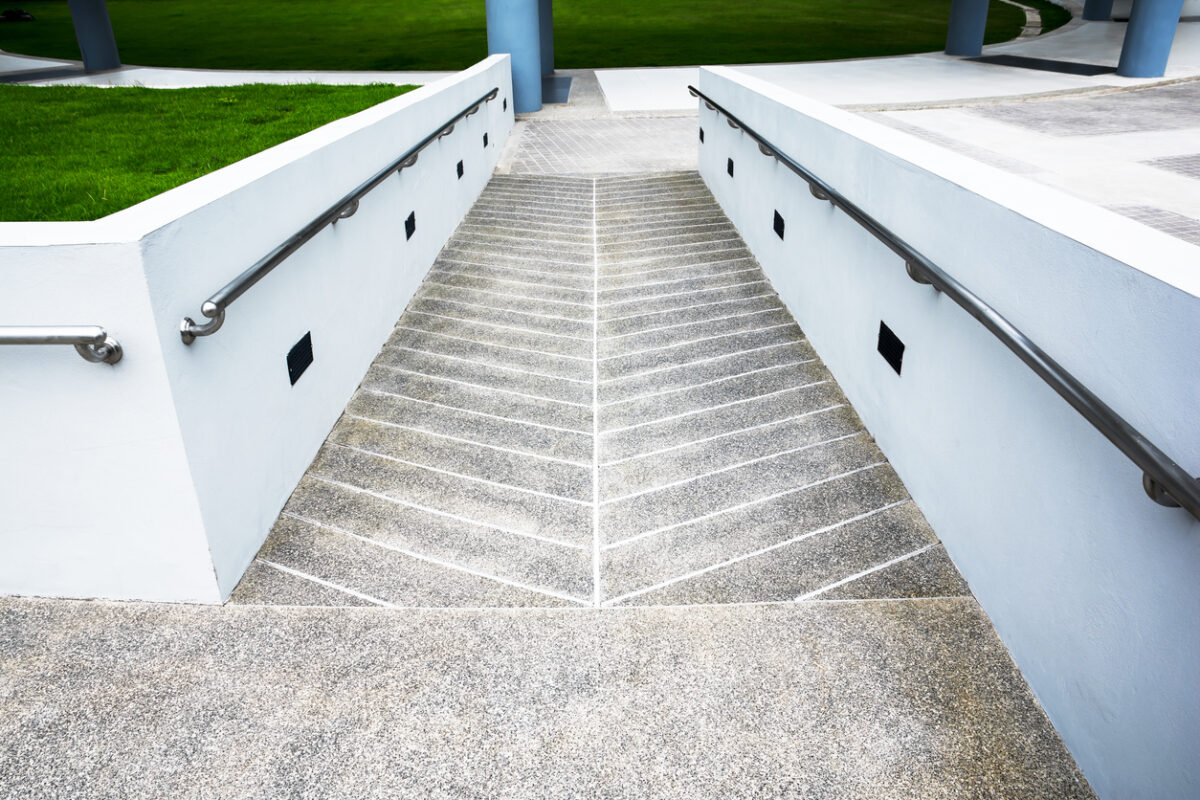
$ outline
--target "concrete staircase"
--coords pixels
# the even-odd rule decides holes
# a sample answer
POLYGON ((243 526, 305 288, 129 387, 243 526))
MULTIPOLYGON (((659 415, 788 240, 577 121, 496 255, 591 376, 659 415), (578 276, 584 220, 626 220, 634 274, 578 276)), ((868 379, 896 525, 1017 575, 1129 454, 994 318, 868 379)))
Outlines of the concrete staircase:
POLYGON ((237 603, 467 607, 640 604, 665 605, 845 598, 960 596, 969 592, 927 524, 733 227, 694 172, 606 178, 497 175, 442 253, 287 506, 233 600, 237 603))
POLYGON ((607 800, 1089 798, 1093 795, 984 614, 857 416, 695 173, 643 174, 657 152, 667 165, 680 154, 671 137, 681 122, 640 120, 548 126, 533 120, 511 174, 497 174, 444 250, 301 482, 229 604, 224 607, 0 599, 0 798, 63 797, 281 798, 603 798, 607 800), (604 160, 607 177, 571 175, 573 145, 624 127, 620 142, 641 141, 636 161, 604 160))

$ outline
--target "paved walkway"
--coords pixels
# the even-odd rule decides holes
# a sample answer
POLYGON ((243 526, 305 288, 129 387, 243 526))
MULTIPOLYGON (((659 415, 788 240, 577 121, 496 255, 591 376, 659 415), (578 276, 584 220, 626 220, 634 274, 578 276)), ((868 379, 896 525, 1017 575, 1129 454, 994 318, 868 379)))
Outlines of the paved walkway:
POLYGON ((947 798, 1092 798, 1057 737, 973 599, 896 603, 836 603, 614 610, 394 611, 376 609, 254 608, 0 600, 0 799, 81 798, 112 800, 141 797, 255 800, 549 798, 556 800, 727 800, 733 798, 832 800, 943 800, 947 798))
POLYGON ((698 156, 697 125, 695 116, 578 119, 551 112, 534 122, 518 120, 497 168, 497 172, 550 175, 609 175, 666 171, 695 170, 698 156))

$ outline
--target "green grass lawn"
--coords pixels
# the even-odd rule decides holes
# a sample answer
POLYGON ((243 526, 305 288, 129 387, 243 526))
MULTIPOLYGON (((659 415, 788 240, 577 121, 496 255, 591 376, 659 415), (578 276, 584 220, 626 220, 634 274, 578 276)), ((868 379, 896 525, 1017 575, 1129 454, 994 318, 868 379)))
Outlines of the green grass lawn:
POLYGON ((134 88, 0 86, 0 148, 5 166, 0 171, 0 221, 29 220, 90 220, 112 213, 334 120, 359 111, 415 88, 386 85, 357 86, 265 85, 169 90, 134 88))
MULTIPOLYGON (((123 62, 137 65, 255 69, 462 69, 486 56, 485 0, 239 0, 107 0, 123 62)), ((950 0, 555 0, 556 66, 567 68, 799 61, 885 55, 940 50, 944 45, 950 0)), ((0 49, 26 54, 79 59, 66 0, 12 0, 37 18, 33 23, 0 23, 0 49)), ((1018 36, 1024 20, 1023 12, 1007 4, 991 2, 987 41, 1001 41, 1018 36)))

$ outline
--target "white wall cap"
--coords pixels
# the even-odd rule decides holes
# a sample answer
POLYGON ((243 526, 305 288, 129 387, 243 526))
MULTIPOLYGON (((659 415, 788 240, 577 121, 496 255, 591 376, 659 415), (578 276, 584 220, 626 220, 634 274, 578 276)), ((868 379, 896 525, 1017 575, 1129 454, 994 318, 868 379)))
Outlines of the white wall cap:
MULTIPOLYGON (((1050 229, 1193 296, 1200 297, 1200 248, 1059 190, 1004 171, 891 128, 857 114, 821 102, 731 68, 715 66, 702 68, 701 79, 706 72, 743 86, 947 180, 1050 229)), ((820 177, 819 166, 813 170, 820 177)), ((737 108, 728 109, 736 115, 737 108)))

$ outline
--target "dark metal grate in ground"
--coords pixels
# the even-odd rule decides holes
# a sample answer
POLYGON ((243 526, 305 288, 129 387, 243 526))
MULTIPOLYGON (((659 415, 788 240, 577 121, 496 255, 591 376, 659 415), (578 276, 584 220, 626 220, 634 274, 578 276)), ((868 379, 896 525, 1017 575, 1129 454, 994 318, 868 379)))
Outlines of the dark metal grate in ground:
POLYGON ((1043 71, 1086 76, 1093 76, 1105 74, 1115 74, 1116 68, 1108 66, 1037 58, 1006 54, 985 56, 968 59, 975 62, 1043 71))
POLYGON ((542 81, 543 103, 568 103, 572 80, 571 76, 543 76, 542 81))

